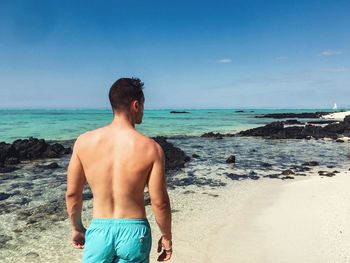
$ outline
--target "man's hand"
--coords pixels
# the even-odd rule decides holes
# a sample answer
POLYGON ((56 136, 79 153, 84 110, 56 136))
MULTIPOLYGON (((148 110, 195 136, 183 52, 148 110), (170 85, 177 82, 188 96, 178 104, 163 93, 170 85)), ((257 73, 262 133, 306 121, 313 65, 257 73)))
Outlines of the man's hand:
POLYGON ((160 253, 161 253, 158 258, 158 261, 167 261, 171 258, 172 254, 172 243, 171 239, 167 238, 164 236, 163 236, 159 239, 158 244, 158 248, 157 252, 160 253))
POLYGON ((82 249, 84 248, 85 240, 85 234, 86 230, 85 227, 82 231, 74 230, 72 230, 72 246, 77 249, 82 249))

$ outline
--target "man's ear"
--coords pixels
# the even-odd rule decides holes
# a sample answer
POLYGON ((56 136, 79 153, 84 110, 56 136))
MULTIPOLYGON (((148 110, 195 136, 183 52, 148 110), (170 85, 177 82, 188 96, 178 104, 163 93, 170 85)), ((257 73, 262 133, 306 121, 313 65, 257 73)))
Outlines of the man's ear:
POLYGON ((135 101, 132 101, 131 106, 132 108, 138 110, 139 104, 137 100, 133 100, 135 101))
POLYGON ((140 106, 139 102, 136 100, 134 102, 134 106, 137 111, 140 106))

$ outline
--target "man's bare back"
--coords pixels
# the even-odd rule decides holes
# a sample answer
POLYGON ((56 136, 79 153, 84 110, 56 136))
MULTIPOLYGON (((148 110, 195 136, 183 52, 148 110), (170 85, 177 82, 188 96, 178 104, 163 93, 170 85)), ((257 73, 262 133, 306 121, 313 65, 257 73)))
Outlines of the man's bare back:
POLYGON ((162 148, 153 140, 143 135, 135 129, 135 124, 141 124, 144 108, 144 96, 142 90, 143 83, 138 79, 122 78, 115 82, 110 89, 109 96, 113 111, 114 119, 110 124, 101 128, 83 133, 75 141, 72 154, 67 173, 67 181, 66 204, 72 227, 72 245, 76 248, 84 249, 83 262, 142 262, 148 262, 151 242, 150 228, 146 216, 144 198, 144 190, 147 185, 153 212, 162 235, 158 242, 159 261, 170 260, 172 253, 171 212, 169 198, 166 187, 165 172, 165 157, 162 148), (87 231, 82 223, 81 214, 83 200, 82 194, 85 183, 88 183, 93 193, 93 218, 87 231), (110 228, 118 224, 119 228, 110 228), (85 232, 88 238, 85 244, 85 232), (93 230, 98 227, 98 231, 93 230), (129 259, 132 254, 133 259, 129 259))
POLYGON ((115 127, 109 125, 102 128, 87 132, 79 137, 80 142, 79 157, 82 163, 84 170, 86 179, 93 193, 93 217, 98 218, 145 218, 144 190, 146 185, 159 147, 156 142, 140 133, 134 129, 115 127))

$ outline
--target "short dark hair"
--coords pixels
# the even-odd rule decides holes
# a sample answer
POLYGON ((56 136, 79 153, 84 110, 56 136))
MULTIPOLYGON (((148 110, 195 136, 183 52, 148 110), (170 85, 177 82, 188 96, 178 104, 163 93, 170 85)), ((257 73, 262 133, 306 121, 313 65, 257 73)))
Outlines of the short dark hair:
POLYGON ((137 100, 140 104, 144 99, 144 95, 142 90, 144 83, 138 78, 120 78, 112 85, 109 91, 109 98, 112 108, 113 112, 116 111, 126 111, 130 108, 130 104, 133 100, 137 100))

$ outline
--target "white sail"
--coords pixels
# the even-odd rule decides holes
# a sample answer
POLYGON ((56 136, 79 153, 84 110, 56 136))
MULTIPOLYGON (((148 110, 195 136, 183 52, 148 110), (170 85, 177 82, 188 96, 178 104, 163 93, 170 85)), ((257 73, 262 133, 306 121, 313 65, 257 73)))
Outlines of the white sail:
POLYGON ((337 109, 337 104, 335 102, 333 108, 334 110, 337 109))

